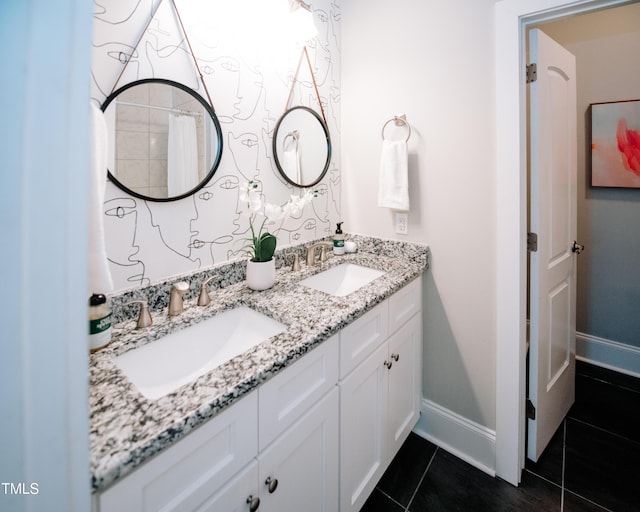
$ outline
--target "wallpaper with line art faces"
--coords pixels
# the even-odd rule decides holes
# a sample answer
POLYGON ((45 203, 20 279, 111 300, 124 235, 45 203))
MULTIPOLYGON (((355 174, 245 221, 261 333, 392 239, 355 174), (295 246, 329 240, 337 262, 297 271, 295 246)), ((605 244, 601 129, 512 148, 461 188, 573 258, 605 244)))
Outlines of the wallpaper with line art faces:
MULTIPOLYGON (((283 205, 293 194, 301 194, 304 190, 285 183, 277 170, 271 148, 274 127, 286 109, 301 104, 321 113, 306 59, 300 61, 303 45, 293 35, 287 14, 288 0, 176 0, 176 4, 222 129, 223 153, 217 172, 206 186, 190 197, 172 202, 152 202, 132 197, 107 181, 104 211, 106 245, 115 291, 146 285, 172 276, 195 271, 220 263, 245 257, 243 251, 248 233, 248 221, 239 204, 240 186, 248 180, 258 180, 264 201, 283 205)), ((94 0, 92 98, 101 105, 113 90, 140 79, 161 78, 181 83, 193 89, 206 100, 207 96, 170 0, 94 0)), ((332 156, 328 172, 316 188, 320 194, 299 216, 286 218, 268 228, 277 235, 279 248, 327 236, 340 218, 340 129, 340 8, 337 0, 313 0, 313 9, 318 35, 306 44, 332 141, 332 156)))

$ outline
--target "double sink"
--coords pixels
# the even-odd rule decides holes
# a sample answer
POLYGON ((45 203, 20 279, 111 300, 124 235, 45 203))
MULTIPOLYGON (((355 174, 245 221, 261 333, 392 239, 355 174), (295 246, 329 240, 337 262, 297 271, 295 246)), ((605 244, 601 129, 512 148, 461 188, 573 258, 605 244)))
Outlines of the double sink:
MULTIPOLYGON (((287 326, 246 306, 238 306, 184 329, 169 334, 155 341, 124 353, 115 358, 115 363, 141 394, 150 399, 157 399, 172 392, 261 343, 285 331, 287 326)), ((342 263, 300 281, 299 285, 337 297, 344 297, 360 289, 386 272, 351 263, 342 263)))

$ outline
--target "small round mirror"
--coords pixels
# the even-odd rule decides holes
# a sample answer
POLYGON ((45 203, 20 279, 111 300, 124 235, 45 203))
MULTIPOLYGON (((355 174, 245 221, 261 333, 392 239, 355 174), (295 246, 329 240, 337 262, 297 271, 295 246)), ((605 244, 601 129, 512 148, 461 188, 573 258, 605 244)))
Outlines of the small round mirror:
POLYGON ((193 90, 179 83, 162 79, 145 79, 127 84, 110 95, 101 107, 106 119, 109 143, 108 152, 108 175, 112 182, 127 193, 139 198, 155 201, 171 201, 189 196, 201 188, 211 179, 219 164, 222 151, 222 136, 219 121, 211 106, 193 90))
POLYGON ((318 183, 325 175, 329 167, 331 154, 331 142, 326 124, 318 114, 310 108, 302 106, 297 106, 286 111, 279 120, 275 128, 273 139, 273 151, 276 165, 282 176, 288 182, 299 187, 309 187, 318 183))

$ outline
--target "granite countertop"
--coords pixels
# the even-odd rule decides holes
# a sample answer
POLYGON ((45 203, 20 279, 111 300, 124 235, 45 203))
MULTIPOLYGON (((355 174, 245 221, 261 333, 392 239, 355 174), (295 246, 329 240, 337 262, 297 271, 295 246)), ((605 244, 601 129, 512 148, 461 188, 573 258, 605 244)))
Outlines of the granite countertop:
POLYGON ((275 286, 265 291, 252 291, 241 281, 211 292, 211 304, 199 308, 194 299, 186 300, 184 311, 179 317, 168 317, 165 312, 153 313, 153 326, 136 331, 134 320, 124 321, 114 326, 112 344, 90 356, 90 459, 93 492, 103 490, 147 460, 217 414, 288 365, 420 275, 429 266, 429 252, 426 246, 402 242, 382 241, 373 244, 360 241, 359 247, 373 251, 332 257, 325 263, 293 272, 286 267, 277 270, 275 286), (153 401, 142 396, 115 365, 113 357, 239 305, 248 306, 286 325, 286 330, 169 394, 153 401), (384 275, 345 297, 336 297, 299 285, 298 281, 345 261, 385 271, 384 275))

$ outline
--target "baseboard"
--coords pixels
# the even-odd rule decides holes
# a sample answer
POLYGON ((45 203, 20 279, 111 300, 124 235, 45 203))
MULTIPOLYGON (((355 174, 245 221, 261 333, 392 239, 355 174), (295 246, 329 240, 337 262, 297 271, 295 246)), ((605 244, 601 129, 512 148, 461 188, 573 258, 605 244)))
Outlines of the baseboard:
POLYGON ((475 467, 490 475, 495 477, 495 431, 489 429, 465 418, 424 398, 421 405, 421 416, 413 431, 417 434, 475 467))
POLYGON ((582 361, 636 377, 640 377, 640 348, 606 339, 582 333, 576 333, 576 358, 582 361))

